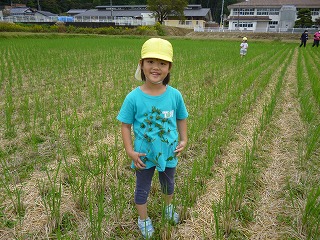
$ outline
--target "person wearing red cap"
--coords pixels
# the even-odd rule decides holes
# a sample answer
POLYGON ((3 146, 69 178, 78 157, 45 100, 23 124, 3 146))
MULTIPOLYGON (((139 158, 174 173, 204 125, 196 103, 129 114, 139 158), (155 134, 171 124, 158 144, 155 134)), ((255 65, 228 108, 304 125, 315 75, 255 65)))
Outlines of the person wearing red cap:
POLYGON ((163 211, 165 219, 174 224, 180 223, 179 215, 176 211, 172 203, 174 190, 174 180, 178 157, 186 147, 187 143, 187 121, 188 113, 181 93, 176 89, 169 85, 170 77, 170 71, 172 67, 173 57, 173 48, 169 41, 159 38, 151 38, 144 43, 141 50, 141 57, 135 75, 136 80, 144 81, 142 85, 136 88, 127 95, 119 112, 117 118, 121 123, 122 138, 127 155, 132 159, 131 167, 136 170, 136 184, 134 198, 138 214, 138 226, 144 238, 148 239, 154 234, 154 229, 150 218, 147 211, 147 201, 151 186, 152 178, 156 169, 159 174, 159 179, 165 206, 163 211), (132 141, 131 130, 133 126, 134 142, 132 141))

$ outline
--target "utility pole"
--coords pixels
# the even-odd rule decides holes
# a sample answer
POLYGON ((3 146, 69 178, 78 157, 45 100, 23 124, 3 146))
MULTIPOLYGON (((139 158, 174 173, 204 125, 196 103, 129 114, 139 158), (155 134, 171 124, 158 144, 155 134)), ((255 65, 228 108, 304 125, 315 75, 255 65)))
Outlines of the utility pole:
POLYGON ((111 10, 110 8, 111 12, 111 20, 113 17, 113 13, 112 0, 110 0, 110 4, 111 10))
POLYGON ((240 10, 240 6, 238 6, 238 18, 237 22, 238 20, 237 27, 239 31, 240 28, 239 24, 240 10))
POLYGON ((38 10, 39 11, 41 11, 41 7, 39 1, 40 0, 37 0, 38 10))
POLYGON ((220 19, 220 29, 222 26, 222 31, 224 27, 223 24, 224 26, 224 18, 223 20, 224 16, 223 18, 224 4, 224 0, 222 0, 222 5, 220 19))

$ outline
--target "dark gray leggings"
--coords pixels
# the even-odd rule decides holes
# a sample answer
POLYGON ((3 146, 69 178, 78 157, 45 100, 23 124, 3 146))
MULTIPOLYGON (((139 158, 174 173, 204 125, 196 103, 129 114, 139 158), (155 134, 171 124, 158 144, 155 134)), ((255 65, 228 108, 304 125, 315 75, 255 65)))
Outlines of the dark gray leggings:
MULTIPOLYGON (((136 184, 135 193, 134 197, 135 203, 140 205, 146 203, 150 191, 152 179, 155 171, 155 167, 153 167, 149 169, 139 170, 136 171, 136 184)), ((159 171, 159 180, 161 187, 162 193, 169 195, 173 194, 174 190, 174 177, 176 168, 165 168, 165 169, 164 173, 159 171)))

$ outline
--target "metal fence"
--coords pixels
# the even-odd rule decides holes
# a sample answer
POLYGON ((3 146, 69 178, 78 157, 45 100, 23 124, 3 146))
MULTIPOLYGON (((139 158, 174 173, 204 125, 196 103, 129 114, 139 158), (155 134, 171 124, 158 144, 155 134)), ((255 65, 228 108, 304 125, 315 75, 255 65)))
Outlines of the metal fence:
POLYGON ((122 17, 115 17, 112 19, 109 17, 89 17, 91 16, 85 17, 76 17, 78 16, 74 17, 74 22, 102 22, 106 23, 107 22, 116 24, 114 25, 125 26, 139 26, 154 25, 155 23, 155 21, 146 21, 141 19, 122 17))
POLYGON ((254 30, 243 29, 231 30, 227 28, 215 27, 206 27, 204 28, 200 26, 198 26, 194 28, 195 33, 196 32, 246 32, 244 33, 249 32, 255 33, 253 32, 258 32, 263 33, 261 32, 274 33, 301 33, 305 30, 312 32, 318 31, 318 28, 276 28, 278 29, 272 28, 258 28, 254 30))
POLYGON ((45 17, 34 16, 30 15, 31 16, 16 16, 0 17, 0 21, 9 22, 44 22, 57 22, 58 20, 58 16, 47 17, 43 16, 45 17))
POLYGON ((45 17, 35 16, 29 15, 31 16, 16 16, 0 17, 0 21, 7 22, 21 22, 25 23, 30 22, 34 23, 35 22, 56 22, 60 21, 65 22, 93 22, 110 23, 114 23, 115 25, 126 26, 139 26, 154 25, 156 21, 147 21, 133 18, 115 17, 113 19, 106 17, 73 17, 73 20, 63 20, 63 18, 68 19, 67 18, 63 16, 59 16, 45 17))

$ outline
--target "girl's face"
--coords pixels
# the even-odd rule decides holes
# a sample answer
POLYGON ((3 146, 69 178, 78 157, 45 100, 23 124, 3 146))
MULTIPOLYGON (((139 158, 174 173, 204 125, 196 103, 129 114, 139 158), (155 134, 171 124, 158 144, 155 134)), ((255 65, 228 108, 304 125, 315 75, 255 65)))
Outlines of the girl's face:
POLYGON ((142 60, 141 68, 143 71, 146 78, 146 82, 148 82, 154 84, 158 84, 162 83, 162 82, 168 74, 170 72, 171 66, 170 62, 164 60, 153 58, 148 58, 142 60))

